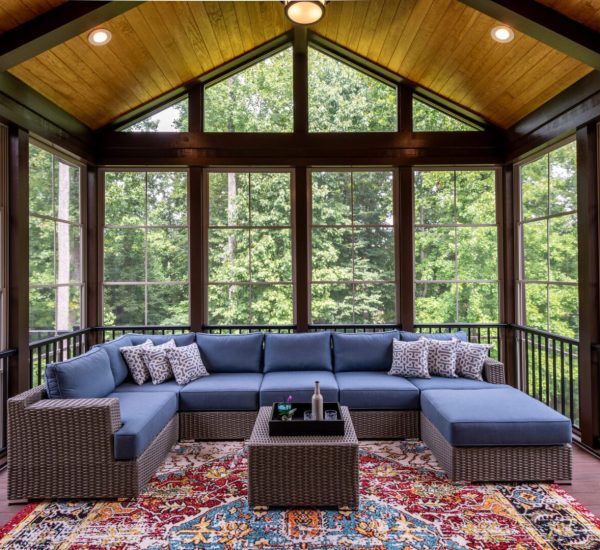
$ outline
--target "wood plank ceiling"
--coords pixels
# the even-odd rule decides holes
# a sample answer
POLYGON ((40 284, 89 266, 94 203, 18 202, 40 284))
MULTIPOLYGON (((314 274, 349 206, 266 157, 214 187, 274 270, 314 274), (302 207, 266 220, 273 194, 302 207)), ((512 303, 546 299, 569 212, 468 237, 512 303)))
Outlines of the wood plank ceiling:
POLYGON ((0 33, 10 30, 61 4, 65 3, 68 0, 0 0, 0 33))
MULTIPOLYGON (((315 32, 483 116, 495 124, 507 128, 591 71, 589 67, 521 33, 509 45, 492 42, 489 34, 496 21, 455 0, 357 0, 331 3, 323 21, 314 27, 315 32)), ((102 48, 89 46, 86 35, 78 36, 13 68, 10 72, 92 128, 99 128, 132 109, 291 29, 279 2, 230 2, 148 2, 113 19, 104 25, 113 33, 113 42, 102 48)), ((567 11, 569 16, 593 19, 595 6, 600 7, 600 0, 574 0, 567 11)), ((567 3, 557 0, 542 0, 556 9, 567 3)), ((56 0, 7 0, 11 3, 34 1, 50 3, 56 0)))
POLYGON ((538 2, 547 6, 597 31, 600 31, 600 0, 537 0, 538 2))

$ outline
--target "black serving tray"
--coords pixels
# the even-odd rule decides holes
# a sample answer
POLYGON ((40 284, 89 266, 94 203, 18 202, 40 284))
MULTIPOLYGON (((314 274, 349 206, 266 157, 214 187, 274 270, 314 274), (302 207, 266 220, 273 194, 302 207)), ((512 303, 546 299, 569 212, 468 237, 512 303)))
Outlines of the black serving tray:
POLYGON ((323 410, 336 410, 338 414, 338 420, 324 420, 320 421, 312 420, 308 421, 304 419, 304 412, 312 409, 311 403, 292 403, 292 408, 296 409, 292 420, 287 421, 281 420, 277 410, 278 403, 274 402, 269 422, 269 436, 344 436, 345 423, 342 417, 339 403, 323 403, 323 410))

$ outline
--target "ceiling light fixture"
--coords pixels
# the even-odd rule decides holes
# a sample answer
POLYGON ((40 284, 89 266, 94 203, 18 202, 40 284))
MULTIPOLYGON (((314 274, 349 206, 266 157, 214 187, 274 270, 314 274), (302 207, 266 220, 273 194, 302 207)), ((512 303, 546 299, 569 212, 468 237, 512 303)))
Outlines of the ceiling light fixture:
POLYGON ((325 13, 326 0, 284 0, 284 11, 289 20, 296 24, 303 25, 310 25, 316 23, 322 19, 325 13))
POLYGON ((514 38, 514 31, 510 27, 503 25, 494 27, 491 31, 491 37, 496 41, 502 43, 506 43, 511 42, 514 38))
POLYGON ((105 45, 110 41, 112 37, 112 33, 108 30, 103 28, 98 28, 90 32, 88 36, 88 40, 91 44, 95 46, 100 46, 105 45))

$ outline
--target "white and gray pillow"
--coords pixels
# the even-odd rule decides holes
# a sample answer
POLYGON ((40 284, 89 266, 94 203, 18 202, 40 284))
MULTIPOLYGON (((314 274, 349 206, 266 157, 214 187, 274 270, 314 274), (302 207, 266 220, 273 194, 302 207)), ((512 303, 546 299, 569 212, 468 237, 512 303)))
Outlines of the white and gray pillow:
POLYGON ((448 341, 435 340, 431 339, 427 340, 428 348, 428 366, 429 374, 449 378, 456 378, 456 359, 459 340, 454 338, 448 341))
POLYGON ((119 348, 126 362, 133 379, 140 386, 150 379, 150 375, 146 364, 144 351, 148 348, 154 347, 151 339, 147 339, 144 343, 134 346, 127 346, 119 348))
POLYGON ((173 373, 166 355, 166 349, 174 348, 176 345, 173 338, 165 343, 144 349, 144 359, 153 384, 159 384, 173 377, 173 373))
POLYGON ((398 376, 420 378, 431 378, 428 369, 428 344, 425 338, 420 338, 419 340, 407 342, 396 339, 393 340, 393 355, 391 368, 388 374, 398 376))
POLYGON ((488 356, 491 345, 460 342, 458 346, 456 362, 456 373, 462 377, 482 381, 484 376, 482 376, 485 360, 488 356))
POLYGON ((168 348, 165 351, 172 370, 173 374, 178 385, 184 385, 201 377, 209 375, 203 363, 197 343, 194 343, 187 346, 168 348))

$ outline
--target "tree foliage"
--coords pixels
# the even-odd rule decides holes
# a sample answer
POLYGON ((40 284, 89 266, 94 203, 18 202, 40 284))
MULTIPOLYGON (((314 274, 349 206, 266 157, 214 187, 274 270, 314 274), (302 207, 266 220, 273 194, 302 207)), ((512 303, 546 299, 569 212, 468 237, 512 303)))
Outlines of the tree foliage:
POLYGON ((437 109, 418 99, 413 98, 413 131, 418 132, 460 131, 476 131, 476 128, 465 123, 437 109))

